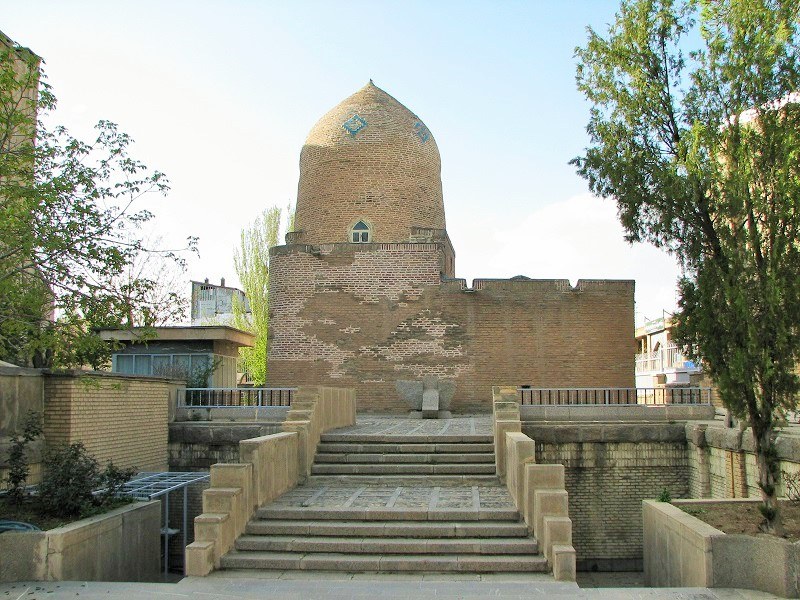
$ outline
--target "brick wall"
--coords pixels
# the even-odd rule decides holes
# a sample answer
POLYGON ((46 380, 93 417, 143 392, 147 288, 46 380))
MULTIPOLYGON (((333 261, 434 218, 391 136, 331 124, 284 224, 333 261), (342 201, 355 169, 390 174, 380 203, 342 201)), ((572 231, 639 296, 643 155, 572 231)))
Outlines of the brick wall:
POLYGON ((87 449, 102 465, 111 460, 119 467, 134 467, 140 470, 167 470, 167 431, 169 415, 169 403, 174 400, 175 384, 163 379, 114 375, 105 373, 70 372, 65 374, 45 374, 45 406, 44 433, 48 447, 59 444, 83 443, 87 449))
POLYGON ((566 280, 476 280, 474 290, 467 290, 463 280, 442 280, 444 246, 436 243, 413 244, 376 244, 363 247, 350 244, 329 244, 315 248, 299 245, 277 247, 271 251, 269 354, 268 367, 270 386, 325 385, 356 387, 360 410, 402 412, 406 410, 395 389, 395 381, 432 375, 456 381, 452 410, 458 412, 489 411, 492 385, 502 384, 544 387, 633 387, 633 281, 579 281, 574 290, 566 280))
POLYGON ((690 491, 684 427, 679 424, 574 424, 551 425, 523 422, 522 431, 536 441, 536 463, 562 464, 565 468, 565 482, 569 497, 569 515, 573 522, 573 544, 576 550, 580 570, 640 570, 642 557, 642 499, 656 499, 665 487, 674 499, 686 497, 690 491))

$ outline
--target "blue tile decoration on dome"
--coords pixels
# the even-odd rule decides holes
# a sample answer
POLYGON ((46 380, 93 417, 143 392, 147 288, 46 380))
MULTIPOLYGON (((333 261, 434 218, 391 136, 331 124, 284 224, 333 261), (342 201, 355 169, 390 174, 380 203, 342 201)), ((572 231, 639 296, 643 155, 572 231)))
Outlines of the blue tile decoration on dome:
POLYGON ((418 121, 414 125, 414 129, 416 134, 424 144, 429 139, 431 134, 426 126, 422 123, 418 121))
POLYGON ((343 124, 343 128, 349 133, 351 137, 355 137, 357 133, 363 129, 367 126, 366 120, 361 117, 357 114, 354 114, 350 119, 346 120, 343 124))

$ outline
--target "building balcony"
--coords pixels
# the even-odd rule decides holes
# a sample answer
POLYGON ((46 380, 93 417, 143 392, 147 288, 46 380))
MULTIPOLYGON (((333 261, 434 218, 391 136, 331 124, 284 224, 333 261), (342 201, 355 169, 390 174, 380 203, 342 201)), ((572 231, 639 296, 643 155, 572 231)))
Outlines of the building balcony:
POLYGON ((685 357, 681 348, 674 344, 669 344, 653 352, 636 354, 635 363, 635 372, 638 376, 647 374, 651 375, 680 372, 689 374, 702 372, 702 368, 697 364, 685 357))

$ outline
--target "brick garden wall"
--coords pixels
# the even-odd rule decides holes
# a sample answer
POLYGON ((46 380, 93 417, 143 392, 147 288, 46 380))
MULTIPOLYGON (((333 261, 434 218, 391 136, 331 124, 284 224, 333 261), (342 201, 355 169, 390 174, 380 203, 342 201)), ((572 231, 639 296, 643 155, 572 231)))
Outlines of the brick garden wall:
POLYGON ((489 411, 492 385, 503 384, 542 387, 633 387, 633 281, 579 281, 574 290, 567 280, 476 280, 474 290, 467 290, 463 280, 441 280, 445 251, 444 244, 329 244, 315 248, 299 245, 278 247, 271 250, 269 371, 270 386, 322 385, 353 386, 357 391, 359 410, 406 412, 394 386, 397 380, 419 379, 427 375, 456 380, 456 390, 452 408, 455 412, 489 411))
POLYGON ((44 436, 48 446, 81 442, 102 465, 111 460, 120 468, 134 467, 140 470, 167 470, 167 451, 169 410, 170 402, 174 402, 174 391, 177 384, 158 378, 135 377, 103 373, 89 373, 76 371, 63 374, 49 374, 45 376, 44 436))

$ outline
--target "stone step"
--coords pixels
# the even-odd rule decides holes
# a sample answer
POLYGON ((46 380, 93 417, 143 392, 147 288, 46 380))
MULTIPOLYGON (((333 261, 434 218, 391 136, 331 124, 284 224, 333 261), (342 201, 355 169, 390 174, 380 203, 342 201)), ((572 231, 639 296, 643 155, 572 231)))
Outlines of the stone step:
POLYGON ((495 463, 495 457, 494 453, 437 454, 433 453, 418 454, 406 453, 335 453, 319 452, 315 457, 315 463, 356 463, 365 464, 388 463, 408 463, 423 464, 427 463, 438 464, 476 463, 495 463))
POLYGON ((363 485, 381 484, 403 486, 423 485, 428 486, 451 486, 474 485, 495 486, 500 485, 497 475, 465 474, 443 474, 431 475, 399 474, 367 475, 325 474, 314 474, 309 479, 309 483, 317 485, 349 483, 363 485))
POLYGON ((439 509, 434 510, 401 508, 326 508, 304 507, 277 507, 273 504, 258 509, 254 518, 268 520, 336 520, 343 521, 350 520, 373 521, 505 521, 520 522, 520 513, 516 509, 496 508, 482 508, 478 510, 461 510, 439 509))
POLYGON ((414 454, 427 453, 494 453, 494 447, 493 443, 411 443, 364 443, 342 442, 321 442, 316 449, 320 453, 377 453, 381 454, 396 453, 410 453, 414 454))
POLYGON ((470 475, 479 474, 488 475, 495 474, 496 469, 494 464, 474 464, 470 463, 448 464, 321 464, 314 463, 312 467, 312 475, 329 474, 368 475, 392 475, 396 474, 421 475, 440 475, 445 474, 470 475))
POLYGON ((320 552, 354 554, 462 554, 529 555, 538 553, 538 544, 533 538, 493 538, 489 539, 471 538, 436 539, 389 537, 354 537, 271 535, 243 535, 238 538, 235 544, 236 549, 242 551, 287 552, 320 552))
POLYGON ((438 435, 412 434, 406 435, 350 433, 329 432, 322 434, 320 441, 324 443, 333 442, 340 442, 361 444, 374 443, 419 444, 436 444, 493 443, 493 436, 489 434, 449 434, 438 435))
POLYGON ((547 561, 540 555, 476 555, 440 554, 436 555, 422 554, 365 554, 266 552, 233 550, 221 558, 221 568, 227 569, 296 570, 311 570, 349 572, 443 572, 450 573, 547 572, 547 561))
POLYGON ((467 538, 527 538, 528 530, 523 522, 483 522, 479 521, 465 522, 431 521, 342 521, 320 520, 251 520, 246 527, 246 535, 277 535, 298 536, 305 535, 342 537, 351 536, 364 538, 369 537, 391 537, 436 539, 467 538))
POLYGON ((519 512, 515 509, 505 508, 484 508, 480 510, 459 510, 439 509, 435 510, 404 508, 315 508, 311 507, 295 508, 282 508, 271 505, 257 509, 255 517, 259 519, 295 519, 355 521, 516 521, 520 520, 519 512))

